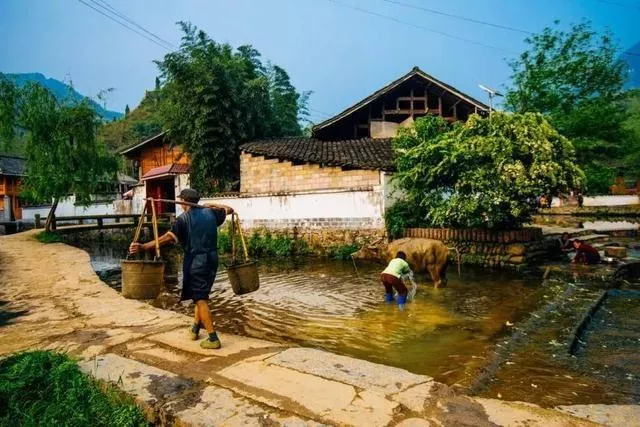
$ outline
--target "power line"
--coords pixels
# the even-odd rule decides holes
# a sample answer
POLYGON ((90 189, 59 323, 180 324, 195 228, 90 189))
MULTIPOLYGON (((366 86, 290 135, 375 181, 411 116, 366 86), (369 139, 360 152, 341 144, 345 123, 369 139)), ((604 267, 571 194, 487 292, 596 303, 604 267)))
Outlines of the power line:
POLYGON ((162 43, 176 50, 178 47, 166 40, 160 37, 154 33, 148 30, 131 19, 124 14, 120 12, 112 6, 105 0, 88 0, 93 4, 109 11, 122 19, 138 28, 162 43))
POLYGON ((399 6, 423 11, 430 13, 448 17, 477 24, 484 25, 496 28, 529 35, 535 34, 533 32, 513 27, 475 19, 441 11, 429 8, 393 0, 382 0, 382 1, 399 6))
POLYGON ((512 51, 496 46, 483 43, 478 41, 465 38, 459 36, 412 23, 398 19, 394 17, 358 7, 342 3, 336 0, 328 0, 328 1, 343 7, 358 11, 362 13, 374 16, 395 22, 400 24, 409 26, 437 34, 469 43, 481 46, 511 54, 517 54, 517 52, 512 51))
POLYGON ((307 108, 308 111, 314 112, 318 114, 326 117, 329 118, 333 117, 331 114, 318 110, 311 108, 307 108))
POLYGON ((152 38, 143 33, 136 30, 130 27, 124 23, 116 19, 111 15, 105 13, 101 10, 96 8, 90 4, 87 3, 83 0, 78 0, 79 2, 88 7, 99 13, 109 19, 137 34, 143 37, 168 51, 172 50, 171 49, 152 38))

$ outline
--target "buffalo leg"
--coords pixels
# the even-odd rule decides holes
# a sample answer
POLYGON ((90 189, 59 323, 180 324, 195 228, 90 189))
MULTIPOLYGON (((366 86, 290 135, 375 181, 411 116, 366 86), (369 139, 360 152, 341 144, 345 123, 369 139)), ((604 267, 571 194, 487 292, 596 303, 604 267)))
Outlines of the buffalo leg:
POLYGON ((434 283, 434 288, 439 288, 441 284, 440 275, 437 266, 433 265, 428 265, 428 270, 432 279, 434 283))

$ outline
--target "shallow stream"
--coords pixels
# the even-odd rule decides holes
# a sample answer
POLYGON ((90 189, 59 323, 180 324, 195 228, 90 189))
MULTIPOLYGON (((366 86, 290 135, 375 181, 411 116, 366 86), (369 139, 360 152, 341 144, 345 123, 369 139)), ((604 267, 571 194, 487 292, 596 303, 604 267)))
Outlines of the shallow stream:
MULTIPOLYGON (((580 403, 640 403, 640 365, 636 356, 640 353, 640 331, 636 322, 627 327, 622 320, 628 311, 636 312, 640 298, 632 293, 621 306, 613 300, 603 306, 604 323, 593 322, 576 356, 569 356, 567 349, 575 326, 602 291, 599 285, 548 280, 543 281, 541 276, 463 266, 461 277, 452 267, 449 272, 449 286, 443 289, 434 289, 425 276, 418 276, 419 286, 415 301, 409 303, 404 311, 383 302, 383 290, 378 281, 381 265, 359 261, 357 275, 351 262, 310 259, 296 261, 264 260, 260 263, 260 291, 240 297, 233 294, 222 265, 219 271, 211 295, 211 305, 217 327, 222 331, 296 345, 319 348, 432 376, 437 380, 483 396, 526 401, 547 406, 580 403), (610 331, 626 328, 624 333, 599 334, 600 329, 610 331), (607 345, 624 356, 613 356, 607 350, 607 345), (629 363, 620 360, 627 357, 635 358, 629 363)), ((89 247, 94 267, 108 284, 119 290, 120 279, 117 267, 124 248, 89 247)), ((191 315, 194 306, 179 302, 180 280, 179 276, 168 283, 165 291, 151 304, 191 315)))

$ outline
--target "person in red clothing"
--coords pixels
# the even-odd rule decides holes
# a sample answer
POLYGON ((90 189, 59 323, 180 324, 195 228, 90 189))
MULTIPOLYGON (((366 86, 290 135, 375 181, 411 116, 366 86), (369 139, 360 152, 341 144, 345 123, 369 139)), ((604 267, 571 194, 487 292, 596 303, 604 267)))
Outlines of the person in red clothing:
POLYGON ((572 263, 583 264, 596 264, 600 262, 600 255, 598 251, 592 246, 585 243, 577 239, 573 241, 573 245, 576 250, 576 255, 572 261, 572 263))

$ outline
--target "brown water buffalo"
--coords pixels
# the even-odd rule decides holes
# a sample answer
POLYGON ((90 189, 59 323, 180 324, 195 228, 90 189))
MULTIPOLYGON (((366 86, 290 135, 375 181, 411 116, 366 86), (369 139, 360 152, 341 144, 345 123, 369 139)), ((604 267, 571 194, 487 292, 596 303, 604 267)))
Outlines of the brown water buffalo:
POLYGON ((435 287, 446 286, 447 281, 446 276, 449 252, 447 248, 441 241, 423 238, 404 238, 385 244, 380 244, 364 247, 351 255, 355 259, 369 259, 378 260, 387 263, 396 256, 398 251, 403 251, 407 256, 407 261, 414 272, 428 272, 433 280, 435 287))

